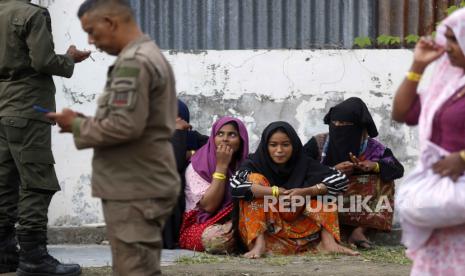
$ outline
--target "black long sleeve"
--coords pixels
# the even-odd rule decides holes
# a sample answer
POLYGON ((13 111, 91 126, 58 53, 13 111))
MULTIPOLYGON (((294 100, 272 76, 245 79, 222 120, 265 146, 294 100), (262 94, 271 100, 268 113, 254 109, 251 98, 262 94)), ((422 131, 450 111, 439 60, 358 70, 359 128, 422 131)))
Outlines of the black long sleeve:
POLYGON ((392 152, 389 148, 386 148, 382 157, 378 162, 380 167, 380 176, 382 181, 389 181, 397 179, 402 177, 404 173, 404 168, 402 164, 396 159, 392 152))
POLYGON ((321 158, 318 147, 315 137, 312 137, 303 147, 303 149, 306 155, 311 158, 315 160, 320 161, 321 158))

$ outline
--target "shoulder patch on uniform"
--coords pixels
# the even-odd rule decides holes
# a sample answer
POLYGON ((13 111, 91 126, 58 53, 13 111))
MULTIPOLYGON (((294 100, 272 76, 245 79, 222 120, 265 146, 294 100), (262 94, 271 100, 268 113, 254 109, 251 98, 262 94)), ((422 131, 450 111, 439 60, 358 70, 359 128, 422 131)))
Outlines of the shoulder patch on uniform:
POLYGON ((133 109, 135 105, 136 97, 137 79, 134 77, 115 77, 111 82, 110 87, 111 93, 109 102, 112 107, 133 109))
POLYGON ((122 77, 138 77, 139 73, 140 73, 140 69, 135 67, 118 67, 115 72, 113 76, 117 78, 122 77))
POLYGON ((137 79, 134 77, 116 77, 111 81, 110 88, 113 90, 134 90, 136 87, 136 83, 137 79))
POLYGON ((134 91, 116 91, 111 94, 110 99, 110 105, 114 107, 123 108, 121 107, 126 107, 128 108, 132 106, 134 101, 134 91))

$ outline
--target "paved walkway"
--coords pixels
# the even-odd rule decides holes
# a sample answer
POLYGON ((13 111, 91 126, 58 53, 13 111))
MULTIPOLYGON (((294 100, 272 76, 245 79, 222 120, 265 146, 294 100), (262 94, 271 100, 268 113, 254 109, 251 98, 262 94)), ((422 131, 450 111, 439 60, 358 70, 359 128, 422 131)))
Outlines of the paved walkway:
MULTIPOLYGON (((106 245, 49 245, 48 247, 50 254, 62 262, 67 263, 77 263, 84 267, 96 267, 111 266, 111 256, 110 247, 106 245)), ((195 252, 187 250, 162 250, 162 256, 161 265, 164 266, 172 265, 176 259, 182 256, 193 256, 195 252)))

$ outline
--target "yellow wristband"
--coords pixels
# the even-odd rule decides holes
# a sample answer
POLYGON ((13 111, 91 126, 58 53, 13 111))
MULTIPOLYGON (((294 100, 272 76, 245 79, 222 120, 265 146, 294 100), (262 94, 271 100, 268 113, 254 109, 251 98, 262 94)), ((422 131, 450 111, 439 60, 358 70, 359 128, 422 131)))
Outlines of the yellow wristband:
POLYGON ((461 158, 465 163, 465 150, 463 150, 459 152, 461 158))
POLYGON ((212 174, 213 179, 221 180, 225 180, 226 179, 226 175, 222 173, 220 173, 216 172, 212 174))
POLYGON ((272 196, 277 198, 278 196, 279 198, 279 188, 277 186, 273 186, 271 187, 272 189, 272 196))
POLYGON ((406 73, 406 78, 411 81, 415 82, 419 82, 422 76, 423 75, 415 72, 410 71, 406 73))
POLYGON ((374 169, 373 167, 373 172, 378 173, 380 172, 380 167, 378 162, 376 162, 374 169))

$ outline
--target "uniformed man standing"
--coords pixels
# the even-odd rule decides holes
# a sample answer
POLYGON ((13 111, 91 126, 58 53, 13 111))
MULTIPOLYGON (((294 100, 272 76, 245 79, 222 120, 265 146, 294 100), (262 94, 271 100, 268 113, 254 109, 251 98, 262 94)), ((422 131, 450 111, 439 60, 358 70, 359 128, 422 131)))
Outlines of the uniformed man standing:
POLYGON ((54 161, 51 149, 51 121, 42 114, 34 110, 32 106, 36 105, 55 111, 55 88, 52 76, 72 77, 75 62, 85 60, 91 53, 79 51, 72 45, 65 55, 55 55, 50 16, 46 9, 32 4, 25 0, 0 0, 0 273, 17 270, 18 264, 18 255, 14 224, 18 223, 16 231, 20 246, 18 275, 78 275, 81 268, 77 265, 62 265, 47 253, 46 246, 47 235, 48 209, 53 194, 60 189, 54 170, 54 161))
POLYGON ((63 109, 62 113, 49 113, 48 116, 56 121, 63 132, 72 132, 77 149, 94 148, 92 180, 92 195, 102 199, 103 212, 107 227, 107 235, 112 248, 113 270, 115 275, 160 275, 160 256, 162 245, 162 227, 176 202, 180 187, 173 151, 170 140, 174 132, 177 113, 177 103, 173 73, 169 64, 153 41, 141 32, 128 1, 122 0, 87 0, 81 6, 78 13, 84 31, 88 33, 89 43, 111 55, 119 55, 108 71, 105 89, 97 101, 98 107, 94 117, 84 117, 69 109, 63 109))

